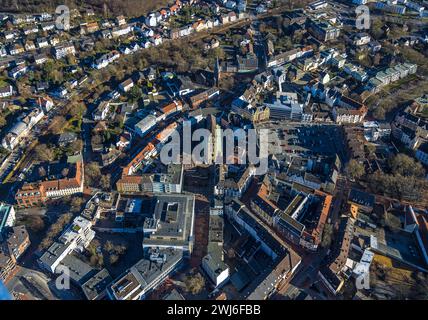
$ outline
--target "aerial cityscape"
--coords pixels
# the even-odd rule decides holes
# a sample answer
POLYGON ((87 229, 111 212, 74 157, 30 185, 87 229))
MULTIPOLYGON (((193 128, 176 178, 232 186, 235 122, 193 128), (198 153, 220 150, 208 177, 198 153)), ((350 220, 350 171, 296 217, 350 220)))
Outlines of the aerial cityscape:
MULTIPOLYGON (((165 301, 302 300, 428 300, 428 0, 114 0, 24 1, 0 1, 0 300, 161 300, 165 301)), ((257 304, 246 310, 245 306, 224 312, 258 314, 257 304)), ((178 315, 187 311, 174 308, 167 312, 178 315)), ((194 309, 196 317, 205 310, 194 309)))

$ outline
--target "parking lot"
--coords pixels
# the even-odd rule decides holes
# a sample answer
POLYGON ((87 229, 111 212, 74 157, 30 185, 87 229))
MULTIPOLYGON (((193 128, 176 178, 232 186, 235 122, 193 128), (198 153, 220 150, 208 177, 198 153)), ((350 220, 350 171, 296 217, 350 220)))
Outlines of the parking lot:
POLYGON ((339 154, 342 160, 345 159, 344 145, 343 141, 342 132, 339 126, 333 125, 305 123, 292 123, 285 121, 280 121, 276 122, 266 123, 258 125, 258 129, 269 129, 269 153, 274 154, 307 155, 326 155, 339 154))

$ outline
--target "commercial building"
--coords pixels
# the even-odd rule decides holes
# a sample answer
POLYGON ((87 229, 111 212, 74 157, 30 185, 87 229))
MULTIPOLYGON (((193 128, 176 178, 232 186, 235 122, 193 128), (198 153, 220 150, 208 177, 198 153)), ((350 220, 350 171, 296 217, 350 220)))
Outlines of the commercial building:
POLYGON ((223 246, 224 232, 223 234, 224 222, 222 215, 210 215, 209 224, 208 247, 207 251, 207 255, 203 257, 202 262, 202 268, 212 282, 217 287, 223 284, 228 280, 230 273, 228 265, 224 261, 223 246))
POLYGON ((139 300, 144 299, 147 295, 149 293, 163 282, 180 264, 183 258, 183 251, 169 248, 163 248, 159 249, 145 250, 145 257, 138 262, 112 283, 108 288, 108 295, 111 300, 139 300))
POLYGON ((58 240, 53 243, 43 254, 38 260, 40 267, 53 273, 54 273, 59 264, 73 251, 79 252, 83 252, 95 236, 95 232, 92 229, 92 222, 80 216, 79 216, 74 219, 72 224, 62 233, 58 240))
POLYGON ((274 232, 263 225, 247 208, 243 203, 235 199, 226 208, 226 213, 230 219, 240 227, 243 233, 246 232, 259 244, 261 249, 268 258, 272 259, 272 263, 266 268, 250 283, 245 295, 248 300, 263 300, 268 298, 277 291, 277 290, 297 269, 301 262, 301 257, 286 245, 274 232))
POLYGON ((122 193, 136 193, 141 192, 164 193, 182 193, 183 175, 183 166, 178 164, 169 164, 166 171, 167 172, 151 173, 133 176, 127 175, 118 180, 116 184, 118 191, 122 193))
POLYGON ((107 295, 107 289, 109 285, 113 282, 113 278, 110 275, 108 271, 104 268, 95 274, 84 283, 82 284, 81 288, 83 292, 88 300, 100 300, 104 299, 107 295))
POLYGON ((143 229, 144 233, 143 248, 170 248, 182 250, 185 255, 190 255, 193 249, 194 239, 195 200, 194 195, 175 194, 169 195, 157 195, 154 211, 150 217, 145 219, 143 229))

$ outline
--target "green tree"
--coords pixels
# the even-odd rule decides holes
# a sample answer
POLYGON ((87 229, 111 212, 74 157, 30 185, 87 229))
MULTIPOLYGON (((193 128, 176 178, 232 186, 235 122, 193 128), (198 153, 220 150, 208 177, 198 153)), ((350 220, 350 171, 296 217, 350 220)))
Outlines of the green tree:
POLYGON ((66 119, 62 116, 55 116, 52 121, 50 126, 49 129, 54 135, 59 134, 63 131, 67 124, 67 123, 66 119))
POLYGON ((50 148, 45 144, 38 144, 34 149, 34 156, 37 161, 42 161, 40 162, 47 161, 51 161, 54 159, 55 155, 52 149, 50 148))
POLYGON ((190 275, 186 277, 185 282, 186 290, 190 292, 194 295, 201 293, 205 286, 205 280, 201 274, 197 273, 196 275, 190 275))
POLYGON ((398 174, 405 177, 411 176, 418 177, 423 177, 425 174, 425 170, 421 164, 405 154, 400 153, 394 157, 391 161, 390 166, 391 164, 391 170, 393 174, 398 174))
POLYGON ((98 163, 94 162, 91 162, 85 166, 85 181, 88 186, 99 187, 102 176, 98 163))
POLYGON ((83 198, 79 196, 74 196, 76 197, 72 197, 70 201, 70 208, 72 212, 77 213, 81 211, 81 208, 84 202, 85 202, 83 198))
POLYGON ((7 123, 7 122, 4 116, 2 115, 0 115, 0 128, 4 127, 7 123))
POLYGON ((354 159, 353 159, 351 160, 350 160, 345 170, 348 176, 352 179, 357 179, 364 175, 365 173, 364 165, 354 159))
POLYGON ((364 146, 366 150, 366 151, 369 155, 373 155, 376 151, 376 146, 372 144, 368 144, 364 146))
POLYGON ((329 248, 331 246, 333 235, 333 228, 332 224, 326 223, 324 226, 324 228, 322 234, 321 247, 325 248, 329 248))
POLYGON ((24 224, 32 231, 36 233, 42 231, 45 227, 44 221, 43 220, 41 216, 35 215, 30 215, 32 216, 27 216, 25 220, 24 219, 24 224))
POLYGON ((102 189, 108 191, 111 187, 111 175, 109 174, 105 175, 102 175, 100 182, 100 185, 102 189))
POLYGON ((83 147, 83 143, 81 139, 77 139, 71 143, 69 147, 70 153, 75 154, 81 151, 83 147))
POLYGON ((133 86, 129 92, 129 97, 132 102, 136 102, 142 98, 142 91, 140 87, 135 85, 136 86, 133 86))

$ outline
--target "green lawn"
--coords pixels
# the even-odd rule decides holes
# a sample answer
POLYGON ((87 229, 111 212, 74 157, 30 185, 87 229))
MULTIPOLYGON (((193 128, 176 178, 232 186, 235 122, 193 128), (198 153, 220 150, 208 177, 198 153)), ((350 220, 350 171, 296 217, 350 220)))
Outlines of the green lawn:
POLYGON ((65 130, 69 132, 73 132, 78 133, 81 131, 82 119, 80 118, 72 118, 68 120, 68 125, 66 129, 65 130))

